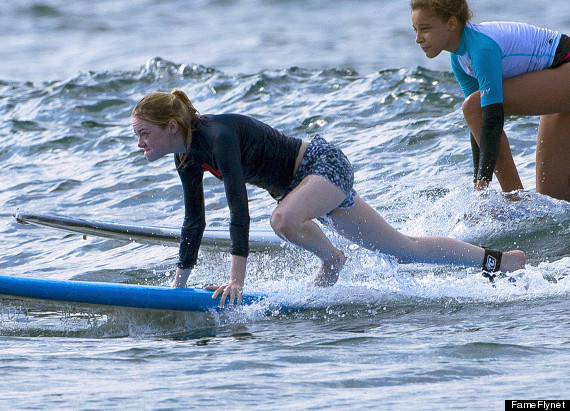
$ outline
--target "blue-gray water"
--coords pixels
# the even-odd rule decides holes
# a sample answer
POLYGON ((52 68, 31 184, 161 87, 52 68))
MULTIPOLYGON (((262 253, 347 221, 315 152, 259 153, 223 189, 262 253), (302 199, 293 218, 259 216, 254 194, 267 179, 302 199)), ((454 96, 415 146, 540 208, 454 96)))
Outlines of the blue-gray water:
MULTIPOLYGON (((17 224, 12 216, 16 209, 152 225, 179 226, 183 213, 180 184, 170 157, 148 165, 130 128, 130 110, 139 97, 156 90, 184 89, 202 113, 237 112, 252 115, 289 134, 307 138, 317 132, 340 145, 355 165, 358 192, 397 228, 410 235, 445 235, 501 249, 522 248, 529 256, 528 268, 518 273, 516 286, 504 281, 492 288, 477 270, 451 266, 395 265, 381 256, 352 247, 345 248, 350 259, 336 287, 319 291, 304 286, 318 264, 312 256, 289 247, 272 254, 251 255, 246 286, 251 290, 269 292, 278 303, 304 303, 310 308, 301 312, 266 314, 264 307, 253 306, 221 314, 187 314, 133 310, 98 310, 70 305, 40 305, 2 301, 0 311, 0 409, 185 409, 213 407, 241 409, 503 409, 505 399, 569 398, 570 357, 570 205, 534 193, 534 149, 538 118, 510 118, 506 127, 525 190, 517 203, 504 198, 495 182, 488 198, 471 193, 471 153, 461 113, 461 93, 449 69, 448 55, 427 61, 415 43, 406 0, 321 2, 316 0, 156 1, 102 2, 26 1, 1 3, 0 82, 0 207, 0 275, 168 285, 178 250, 78 236, 17 224)), ((496 19, 524 21, 570 33, 570 6, 567 0, 515 2, 474 1, 475 21, 496 19)), ((227 252, 204 252, 190 283, 195 285, 223 281, 227 275, 227 252)), ((222 186, 211 177, 206 179, 208 225, 227 227, 228 217, 222 186)), ((250 188, 252 227, 266 229, 274 203, 265 192, 250 188)))

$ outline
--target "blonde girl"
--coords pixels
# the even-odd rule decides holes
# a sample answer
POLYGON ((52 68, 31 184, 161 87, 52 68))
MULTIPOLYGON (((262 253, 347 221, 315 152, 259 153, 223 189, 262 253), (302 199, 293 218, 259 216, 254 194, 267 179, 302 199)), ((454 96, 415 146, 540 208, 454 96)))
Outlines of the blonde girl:
POLYGON ((245 278, 248 253, 249 218, 246 182, 267 190, 279 203, 271 215, 270 224, 277 235, 315 254, 322 263, 312 282, 316 286, 329 286, 335 283, 346 260, 344 253, 332 244, 314 220, 326 217, 334 229, 349 240, 369 249, 396 256, 401 262, 415 262, 457 264, 482 267, 489 272, 506 272, 524 268, 525 254, 518 250, 503 253, 485 249, 456 240, 443 237, 408 237, 395 230, 373 209, 358 196, 353 188, 353 173, 351 165, 341 150, 318 135, 307 141, 285 135, 268 125, 250 117, 237 114, 199 115, 185 93, 175 88, 171 93, 159 92, 150 94, 137 103, 132 113, 132 126, 147 160, 153 161, 169 153, 175 153, 175 164, 182 182, 185 208, 178 262, 174 286, 184 287, 196 260, 205 225, 204 192, 202 182, 204 173, 208 171, 223 182, 230 214, 231 260, 229 280, 226 284, 214 287, 213 299, 221 295, 221 306, 229 296, 229 303, 240 302, 245 278))
POLYGON ((503 190, 507 192, 523 188, 503 129, 505 115, 540 115, 536 154, 536 192, 570 202, 570 63, 570 37, 554 31, 516 22, 491 22, 476 24, 470 22, 472 14, 466 0, 411 0, 411 17, 416 36, 416 41, 428 58, 434 58, 444 51, 451 53, 451 66, 464 94, 463 113, 470 130, 474 164, 474 189, 481 190, 488 186, 494 172, 503 190))

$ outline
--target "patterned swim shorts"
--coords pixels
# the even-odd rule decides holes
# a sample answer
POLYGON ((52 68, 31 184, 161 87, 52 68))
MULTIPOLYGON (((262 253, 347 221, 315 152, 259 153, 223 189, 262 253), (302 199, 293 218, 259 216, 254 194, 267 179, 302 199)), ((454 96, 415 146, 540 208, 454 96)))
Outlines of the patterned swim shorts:
POLYGON ((354 196, 358 193, 353 189, 354 179, 354 172, 352 166, 347 158, 340 149, 317 134, 313 138, 309 143, 299 166, 291 182, 286 189, 284 193, 278 201, 283 199, 309 175, 318 175, 327 179, 344 193, 346 197, 337 208, 344 209, 348 209, 354 205, 354 196))

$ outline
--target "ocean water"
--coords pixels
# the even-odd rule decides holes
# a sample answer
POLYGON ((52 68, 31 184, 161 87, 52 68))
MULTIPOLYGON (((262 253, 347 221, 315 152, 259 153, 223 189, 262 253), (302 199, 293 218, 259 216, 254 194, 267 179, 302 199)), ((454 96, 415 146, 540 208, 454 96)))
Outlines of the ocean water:
MULTIPOLYGON (((237 112, 254 116, 289 134, 308 139, 317 132, 340 146, 355 165, 357 191, 394 226, 409 235, 443 235, 500 249, 520 248, 527 253, 528 267, 515 274, 518 282, 499 281, 494 288, 473 268, 416 264, 396 265, 388 257, 347 245, 330 233, 350 257, 337 286, 320 290, 305 286, 318 264, 313 256, 289 246, 272 253, 255 253, 250 258, 246 288, 271 294, 277 305, 304 304, 308 309, 290 314, 256 305, 218 313, 194 314, 128 309, 97 309, 69 304, 42 304, 1 299, 0 310, 0 409, 352 409, 503 409, 505 399, 564 399, 570 395, 570 204, 535 194, 534 153, 538 118, 509 117, 506 128, 525 190, 514 201, 500 192, 495 181, 488 196, 476 196, 471 189, 471 151, 461 112, 461 93, 451 73, 447 55, 428 61, 414 42, 407 1, 338 1, 294 0, 78 2, 26 1, 1 3, 0 126, 0 176, 0 275, 166 285, 172 280, 178 249, 78 236, 16 223, 13 214, 19 210, 151 225, 179 226, 184 215, 180 184, 171 156, 148 165, 130 128, 130 111, 137 100, 151 91, 182 88, 202 113, 237 112)), ((472 1, 476 22, 495 19, 524 21, 570 33, 570 6, 567 0, 514 2, 472 1)), ((189 282, 194 286, 225 281, 229 264, 227 250, 204 251, 189 282)), ((205 178, 208 227, 227 227, 229 217, 222 185, 212 177, 205 178)), ((275 205, 267 193, 252 187, 248 190, 253 228, 269 229, 268 218, 275 205)))

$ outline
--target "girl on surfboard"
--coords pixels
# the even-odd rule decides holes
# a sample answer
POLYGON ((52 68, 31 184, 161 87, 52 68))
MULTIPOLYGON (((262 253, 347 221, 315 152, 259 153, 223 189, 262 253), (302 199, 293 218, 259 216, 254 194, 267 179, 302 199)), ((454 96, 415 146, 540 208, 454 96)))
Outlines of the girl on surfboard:
POLYGON ((451 53, 451 67, 464 95, 463 114, 470 130, 474 164, 474 184, 477 191, 488 187, 494 171, 503 191, 507 192, 523 189, 503 128, 505 115, 540 115, 536 154, 536 192, 570 202, 570 64, 564 64, 570 62, 570 37, 553 31, 521 23, 507 22, 470 23, 471 13, 466 0, 411 0, 411 19, 416 35, 416 41, 428 58, 435 58, 444 50, 451 53))
MULTIPOLYGON (((353 188, 353 170, 347 158, 339 149, 318 135, 307 141, 288 136, 253 118, 237 114, 199 115, 184 92, 174 89, 171 93, 159 92, 149 94, 136 104, 132 112, 132 126, 147 160, 151 162, 169 153, 174 153, 175 165, 182 182, 185 207, 185 216, 181 232, 181 240, 174 287, 184 287, 196 261, 205 225, 205 210, 202 180, 206 170, 224 182, 227 202, 230 210, 231 264, 229 283, 214 288, 213 298, 221 296, 221 306, 229 296, 229 304, 241 302, 248 254, 249 218, 246 182, 267 190, 279 202, 270 219, 270 224, 277 235, 313 253, 323 262, 311 283, 318 286, 330 286, 335 283, 346 260, 344 253, 332 244, 314 220, 325 222, 349 240, 368 249, 395 256, 402 262, 457 264, 468 266, 482 266, 485 271, 491 273, 515 271, 524 267, 526 255, 518 249, 503 253, 478 247, 447 237, 410 237, 397 232, 371 207, 358 196, 353 188)), ((495 274, 487 274, 492 279, 495 274)))

